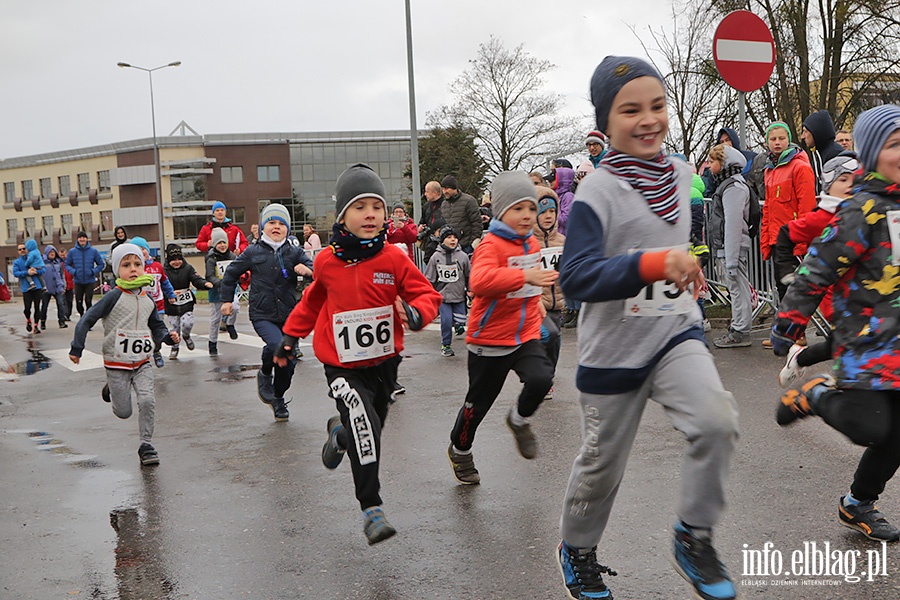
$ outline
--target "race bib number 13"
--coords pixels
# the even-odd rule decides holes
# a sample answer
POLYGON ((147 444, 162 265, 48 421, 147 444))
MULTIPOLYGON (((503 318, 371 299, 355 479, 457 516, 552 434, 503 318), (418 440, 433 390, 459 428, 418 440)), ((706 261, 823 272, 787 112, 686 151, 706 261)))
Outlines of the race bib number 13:
POLYGON ((377 308, 341 312, 333 315, 333 332, 335 344, 339 360, 343 363, 374 359, 383 356, 388 356, 394 354, 394 310, 392 306, 386 306, 377 308))

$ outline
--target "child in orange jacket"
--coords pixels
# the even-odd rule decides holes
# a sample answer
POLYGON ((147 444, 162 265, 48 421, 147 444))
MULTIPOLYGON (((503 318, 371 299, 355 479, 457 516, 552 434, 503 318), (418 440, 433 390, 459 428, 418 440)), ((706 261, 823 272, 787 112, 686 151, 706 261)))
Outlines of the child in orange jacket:
POLYGON ((499 173, 492 184, 493 217, 487 234, 474 252, 470 277, 470 288, 474 295, 467 331, 469 389, 452 431, 448 454, 456 479, 462 484, 479 484, 480 476, 474 465, 472 445, 476 430, 499 394, 509 371, 513 369, 525 384, 515 407, 509 413, 505 422, 513 433, 520 454, 529 460, 536 456, 537 444, 527 419, 535 412, 552 385, 553 367, 540 341, 540 328, 546 312, 541 302, 542 287, 553 285, 558 277, 558 271, 540 269, 540 245, 532 233, 537 216, 538 205, 536 189, 526 172, 511 171, 499 173))
POLYGON ((336 469, 346 453, 350 458, 357 499, 363 512, 364 532, 371 546, 397 533, 386 519, 381 506, 379 468, 381 458, 381 435, 396 377, 396 363, 403 348, 403 324, 416 331, 437 317, 441 297, 402 249, 385 243, 387 215, 384 184, 371 167, 357 163, 344 171, 337 180, 335 193, 337 214, 330 245, 317 255, 314 264, 315 278, 289 316, 283 327, 285 338, 274 359, 279 366, 286 365, 297 339, 307 337, 314 329, 313 348, 316 356, 324 365, 326 378, 339 414, 327 421, 328 438, 323 448, 322 459, 326 468, 336 469))

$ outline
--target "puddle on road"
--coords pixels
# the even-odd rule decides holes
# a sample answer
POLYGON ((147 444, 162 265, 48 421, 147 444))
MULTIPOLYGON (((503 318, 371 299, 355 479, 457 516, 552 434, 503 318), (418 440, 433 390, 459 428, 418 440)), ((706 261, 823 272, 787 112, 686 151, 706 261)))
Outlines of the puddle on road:
POLYGON ((15 381, 19 375, 32 375, 40 371, 50 368, 52 363, 50 359, 41 352, 40 346, 35 339, 28 337, 20 337, 26 344, 26 348, 31 357, 27 360, 11 364, 8 363, 0 357, 0 371, 6 375, 4 379, 15 381))
POLYGON ((120 598, 139 598, 143 600, 171 600, 178 596, 178 585, 167 572, 165 552, 162 541, 162 520, 163 508, 155 474, 146 471, 143 475, 144 495, 141 507, 127 506, 119 507, 110 511, 110 524, 116 532, 115 562, 114 573, 120 598))
POLYGON ((37 430, 11 430, 6 433, 22 433, 26 435, 36 444, 36 449, 59 457, 64 464, 79 468, 101 468, 107 466, 98 459, 97 455, 83 454, 71 448, 62 440, 53 436, 51 433, 37 430))
POLYGON ((205 381, 216 382, 235 382, 247 379, 251 379, 255 377, 256 372, 261 368, 261 364, 240 364, 214 368, 210 373, 218 374, 218 378, 208 379, 205 381))

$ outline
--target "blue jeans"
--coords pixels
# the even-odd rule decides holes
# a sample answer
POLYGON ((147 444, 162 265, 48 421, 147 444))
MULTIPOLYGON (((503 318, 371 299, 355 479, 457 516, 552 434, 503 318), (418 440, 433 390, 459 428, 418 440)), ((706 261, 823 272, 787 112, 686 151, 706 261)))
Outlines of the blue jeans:
POLYGON ((262 351, 262 372, 269 375, 274 371, 274 392, 276 398, 282 398, 290 386, 295 367, 295 359, 291 356, 286 367, 280 367, 274 364, 274 355, 281 342, 283 336, 280 324, 270 321, 256 320, 251 322, 256 332, 266 344, 262 351))
POLYGON ((451 345, 454 325, 466 325, 466 302, 460 302, 458 303, 441 303, 439 310, 441 329, 441 341, 442 345, 447 346, 451 345))

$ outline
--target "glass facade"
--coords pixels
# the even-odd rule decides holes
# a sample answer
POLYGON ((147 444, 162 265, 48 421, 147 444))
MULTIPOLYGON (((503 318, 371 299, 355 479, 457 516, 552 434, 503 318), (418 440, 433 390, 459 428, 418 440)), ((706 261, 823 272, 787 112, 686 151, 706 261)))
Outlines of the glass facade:
POLYGON ((289 201, 292 214, 292 229, 301 229, 304 222, 312 223, 320 231, 329 231, 336 215, 333 196, 335 183, 341 172, 349 166, 362 161, 377 172, 385 184, 388 205, 409 198, 409 193, 402 173, 408 166, 410 154, 410 139, 367 139, 362 138, 357 141, 317 141, 292 143, 290 152, 293 198, 289 201))

